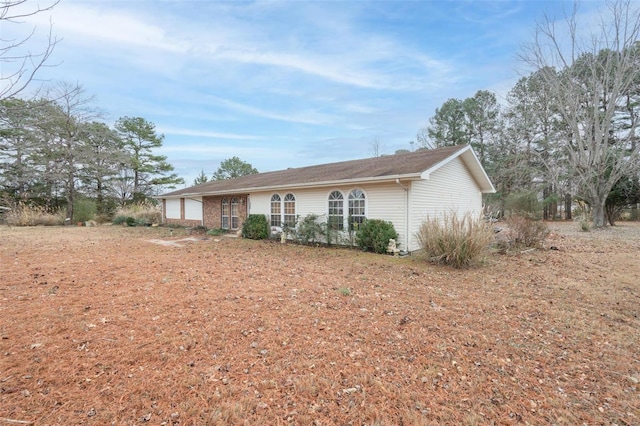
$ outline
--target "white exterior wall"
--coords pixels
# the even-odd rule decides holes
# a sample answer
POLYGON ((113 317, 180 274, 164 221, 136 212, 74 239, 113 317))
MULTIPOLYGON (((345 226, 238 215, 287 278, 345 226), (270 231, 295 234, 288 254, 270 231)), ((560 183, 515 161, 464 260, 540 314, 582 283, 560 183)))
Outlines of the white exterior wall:
POLYGON ((203 214, 202 197, 193 197, 192 199, 188 198, 185 199, 185 220, 203 220, 203 214))
POLYGON ((339 190, 343 193, 345 220, 348 215, 348 197, 350 192, 355 189, 360 189, 365 193, 366 205, 365 214, 367 218, 391 221, 399 235, 399 244, 401 248, 407 248, 404 244, 406 232, 406 199, 405 190, 397 184, 377 184, 375 185, 354 185, 307 189, 302 189, 282 191, 276 191, 261 193, 252 193, 250 197, 250 213, 270 215, 270 204, 271 196, 276 193, 283 199, 286 194, 291 193, 296 197, 296 216, 302 217, 312 214, 316 214, 325 220, 328 212, 328 198, 330 193, 335 190, 339 190))
POLYGON ((251 193, 248 198, 248 214, 264 214, 268 216, 270 211, 270 198, 273 193, 251 193))
POLYGON ((166 199, 166 218, 169 219, 181 219, 180 214, 180 199, 166 199))
POLYGON ((407 181, 401 182, 402 186, 395 183, 338 186, 332 187, 251 193, 249 213, 270 215, 270 200, 272 195, 276 193, 283 199, 287 193, 292 193, 296 198, 296 216, 301 217, 314 213, 326 220, 328 208, 328 195, 335 190, 341 190, 344 196, 345 218, 348 214, 348 195, 352 189, 361 189, 366 195, 366 217, 370 219, 380 219, 392 222, 398 235, 398 248, 413 251, 420 249, 415 236, 422 222, 427 218, 450 212, 461 214, 469 212, 479 216, 482 212, 482 194, 478 185, 460 158, 456 158, 431 174, 427 180, 407 181))
POLYGON ((422 222, 428 217, 440 216, 446 213, 454 212, 459 215, 463 215, 468 212, 478 216, 482 213, 482 194, 478 185, 460 158, 456 158, 431 174, 427 180, 416 181, 412 182, 410 193, 411 205, 409 216, 410 227, 409 232, 409 250, 413 251, 420 248, 415 236, 419 229, 422 222))

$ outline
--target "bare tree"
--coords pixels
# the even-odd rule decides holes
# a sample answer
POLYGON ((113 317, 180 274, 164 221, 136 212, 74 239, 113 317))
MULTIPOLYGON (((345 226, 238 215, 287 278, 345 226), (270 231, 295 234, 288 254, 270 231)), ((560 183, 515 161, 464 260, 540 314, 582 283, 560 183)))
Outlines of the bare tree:
POLYGON ((560 157, 565 158, 578 192, 588 201, 592 208, 594 227, 602 227, 606 225, 605 203, 608 195, 620 178, 637 170, 640 164, 640 153, 635 139, 636 129, 627 127, 626 131, 616 131, 615 122, 637 80, 640 49, 638 41, 640 34, 640 15, 637 3, 628 0, 609 2, 598 26, 591 26, 578 22, 578 10, 577 5, 561 24, 548 17, 538 24, 534 41, 523 48, 521 59, 538 71, 547 89, 552 92, 560 114, 567 127, 567 137, 557 140, 551 156, 541 160, 550 165, 549 159, 560 157))
POLYGON ((66 217, 69 221, 73 219, 75 198, 79 181, 84 173, 83 169, 94 159, 95 154, 92 150, 82 139, 83 130, 86 125, 100 116, 100 112, 92 105, 93 97, 86 94, 82 86, 66 82, 60 82, 50 91, 49 98, 56 100, 44 106, 50 111, 46 120, 39 124, 44 133, 54 135, 44 147, 48 151, 49 161, 56 163, 54 176, 57 181, 62 183, 67 204, 66 217))
POLYGON ((383 147, 382 143, 379 137, 377 136, 373 138, 373 139, 370 143, 370 153, 372 157, 378 157, 382 155, 382 151, 383 147))
MULTIPOLYGON (((53 26, 50 24, 45 47, 35 53, 28 49, 29 42, 36 33, 37 28, 34 26, 28 35, 12 39, 6 39, 0 35, 0 66, 3 70, 0 80, 0 100, 11 98, 24 90, 33 80, 36 74, 46 63, 50 57, 59 39, 52 34, 53 26)), ((47 6, 43 7, 36 5, 34 10, 33 3, 26 0, 9 0, 0 2, 0 26, 6 29, 8 25, 20 25, 25 23, 21 20, 49 10, 58 4, 60 0, 56 0, 47 6)), ((3 34, 8 33, 3 30, 3 34)))

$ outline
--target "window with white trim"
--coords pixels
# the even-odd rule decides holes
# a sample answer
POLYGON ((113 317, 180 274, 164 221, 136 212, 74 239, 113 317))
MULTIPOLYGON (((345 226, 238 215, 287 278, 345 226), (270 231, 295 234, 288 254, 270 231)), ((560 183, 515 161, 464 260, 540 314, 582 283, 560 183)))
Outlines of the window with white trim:
POLYGON ((333 230, 344 230, 344 198, 343 194, 339 191, 334 191, 329 194, 328 200, 328 227, 333 230))
POLYGON ((357 229, 359 225, 363 223, 366 218, 365 214, 366 200, 365 195, 363 191, 359 189, 355 189, 350 192, 348 199, 349 227, 350 231, 351 230, 357 229))
POLYGON ((238 229, 239 225, 239 202, 237 197, 233 197, 231 201, 231 229, 236 230, 234 229, 238 229))
POLYGON ((224 229, 229 229, 229 216, 230 218, 229 212, 230 214, 229 205, 229 201, 227 198, 223 198, 221 202, 221 228, 224 229))
POLYGON ((296 223, 296 200, 294 195, 290 193, 285 195, 283 203, 283 224, 291 228, 295 227, 296 223))
POLYGON ((282 210, 281 198, 279 194, 273 194, 271 198, 270 217, 270 226, 275 227, 282 227, 282 220, 281 216, 282 210))

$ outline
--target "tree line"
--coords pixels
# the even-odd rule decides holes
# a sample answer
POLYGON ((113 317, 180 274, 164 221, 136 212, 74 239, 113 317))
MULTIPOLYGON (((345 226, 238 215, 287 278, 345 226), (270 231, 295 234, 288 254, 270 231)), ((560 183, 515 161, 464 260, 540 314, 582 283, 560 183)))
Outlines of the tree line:
POLYGON ((510 90, 504 106, 498 102, 495 93, 483 90, 464 100, 452 98, 443 103, 416 136, 417 146, 429 148, 470 143, 497 188, 497 194, 487 200, 502 212, 511 196, 533 191, 543 193, 546 218, 553 218, 559 202, 565 202, 565 211, 570 219, 572 201, 581 201, 590 207, 594 226, 601 227, 607 223, 613 224, 623 206, 640 202, 640 148, 638 131, 640 112, 640 15, 632 2, 608 3, 608 14, 603 20, 598 33, 592 33, 587 45, 578 33, 577 9, 567 19, 567 32, 560 33, 557 21, 546 19, 538 25, 535 40, 524 48, 521 57, 534 71, 520 79, 510 90))
POLYGON ((120 117, 112 128, 99 119, 100 115, 81 86, 60 82, 37 99, 26 100, 11 96, 0 101, 0 195, 6 204, 28 201, 53 211, 63 208, 69 221, 74 219, 74 205, 79 196, 95 200, 96 213, 107 217, 113 214, 117 207, 133 201, 139 201, 157 193, 159 189, 173 186, 184 182, 173 171, 165 156, 154 154, 154 150, 162 146, 164 136, 157 133, 154 124, 141 117, 120 117))

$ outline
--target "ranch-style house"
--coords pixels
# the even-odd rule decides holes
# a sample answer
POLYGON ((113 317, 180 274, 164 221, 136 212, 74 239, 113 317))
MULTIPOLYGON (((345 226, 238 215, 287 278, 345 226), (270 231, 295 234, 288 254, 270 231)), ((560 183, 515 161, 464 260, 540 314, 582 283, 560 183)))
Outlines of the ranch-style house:
POLYGON ((344 232, 353 224, 369 219, 380 219, 392 222, 399 236, 398 247, 411 252, 420 248, 415 235, 424 219, 450 212, 478 215, 482 214, 482 194, 496 191, 470 145, 464 145, 392 155, 255 174, 233 179, 210 182, 178 190, 161 195, 163 223, 171 225, 200 226, 211 228, 223 228, 232 231, 240 230, 248 214, 265 214, 274 230, 285 226, 293 227, 300 218, 314 213, 344 232))

